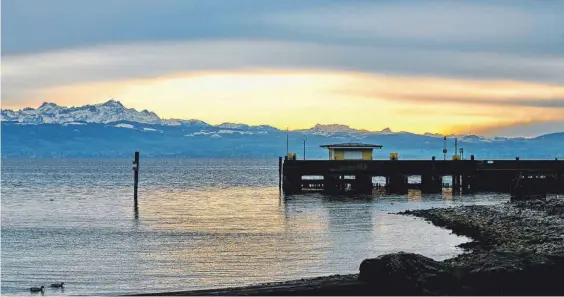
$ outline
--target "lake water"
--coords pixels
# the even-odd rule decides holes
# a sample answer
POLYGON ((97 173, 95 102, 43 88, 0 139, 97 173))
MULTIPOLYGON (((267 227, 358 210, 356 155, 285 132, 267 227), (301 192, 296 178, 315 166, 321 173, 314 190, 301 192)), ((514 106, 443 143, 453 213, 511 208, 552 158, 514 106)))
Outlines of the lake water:
POLYGON ((278 190, 277 160, 225 160, 141 159, 138 212, 134 210, 132 160, 63 159, 45 160, 17 160, 3 159, 1 172, 1 295, 29 295, 29 287, 65 281, 65 290, 47 288, 44 295, 94 295, 212 288, 296 279, 334 274, 358 273, 358 267, 363 259, 398 251, 416 252, 438 260, 452 257, 462 251, 454 246, 469 240, 412 217, 390 214, 407 209, 443 207, 465 204, 491 204, 509 200, 507 195, 453 196, 447 193, 440 195, 420 195, 416 191, 404 196, 374 196, 344 197, 313 194, 280 197, 278 190))

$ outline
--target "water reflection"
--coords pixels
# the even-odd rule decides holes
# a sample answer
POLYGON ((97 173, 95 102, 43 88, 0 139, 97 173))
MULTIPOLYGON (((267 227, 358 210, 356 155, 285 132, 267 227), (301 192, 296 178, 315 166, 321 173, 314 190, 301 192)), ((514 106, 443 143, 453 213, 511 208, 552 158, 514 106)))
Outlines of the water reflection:
POLYGON ((138 221, 139 217, 139 213, 138 200, 134 200, 134 218, 136 222, 138 221))
POLYGON ((414 189, 410 189, 409 191, 408 189, 408 200, 413 201, 421 201, 422 197, 422 195, 421 190, 414 189))
POLYGON ((159 242, 159 248, 155 252, 142 254, 141 260, 157 263, 153 270, 156 274, 168 274, 190 278, 198 276, 198 284, 191 284, 191 288, 217 287, 271 281, 274 274, 285 279, 291 279, 291 275, 309 271, 322 275, 326 257, 324 250, 327 246, 326 232, 327 226, 317 211, 309 212, 294 205, 282 203, 271 189, 223 189, 211 190, 204 193, 197 191, 187 191, 174 193, 155 191, 145 194, 152 199, 143 200, 140 207, 145 209, 140 221, 146 230, 164 230, 175 235, 164 242, 159 242))
POLYGON ((218 287, 272 281, 273 275, 278 280, 286 280, 295 277, 326 275, 333 273, 355 273, 363 259, 401 250, 421 252, 428 256, 439 259, 450 257, 460 251, 454 247, 467 239, 450 235, 448 231, 437 228, 411 218, 387 213, 408 202, 417 203, 412 206, 435 201, 441 196, 434 195, 424 201, 419 192, 417 200, 399 196, 380 197, 369 195, 329 195, 318 194, 293 195, 280 198, 276 188, 233 188, 223 189, 171 191, 153 190, 144 194, 139 206, 143 211, 143 216, 139 218, 140 228, 145 231, 165 231, 166 237, 158 242, 158 246, 140 254, 138 261, 152 263, 152 273, 187 278, 198 278, 197 284, 191 284, 191 288, 218 287), (438 241, 443 247, 439 250, 435 249, 438 241))
POLYGON ((453 189, 444 189, 442 193, 442 196, 444 200, 448 200, 452 201, 454 196, 452 190, 453 189))
POLYGON ((448 201, 441 195, 393 195, 327 196, 322 194, 279 196, 276 160, 156 160, 146 159, 140 176, 138 206, 133 201, 130 160, 63 160, 11 161, 3 162, 1 195, 2 236, 2 296, 23 294, 28 295, 30 284, 64 281, 70 285, 64 292, 56 291, 57 295, 117 294, 142 291, 146 292, 217 287, 284 280, 338 273, 355 273, 363 259, 401 250, 417 252, 440 260, 460 252, 455 245, 466 240, 415 218, 390 214, 407 209, 446 206, 468 203, 498 203, 509 198, 505 196, 485 195, 451 197, 448 201))
POLYGON ((191 231, 197 233, 279 233, 284 231, 284 216, 278 200, 271 189, 237 188, 233 189, 211 189, 204 191, 195 190, 177 191, 173 192, 157 190, 144 193, 146 199, 140 200, 140 208, 144 211, 141 220, 145 227, 154 230, 178 230, 191 231))

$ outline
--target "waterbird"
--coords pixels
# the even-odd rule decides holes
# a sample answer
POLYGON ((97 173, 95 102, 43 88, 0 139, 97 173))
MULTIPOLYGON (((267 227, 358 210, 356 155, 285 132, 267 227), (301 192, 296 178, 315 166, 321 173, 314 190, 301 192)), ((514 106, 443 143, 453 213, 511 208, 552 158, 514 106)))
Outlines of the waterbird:
POLYGON ((62 288, 64 286, 64 282, 60 282, 62 283, 57 283, 51 284, 51 287, 56 288, 62 288))
POLYGON ((41 288, 37 287, 31 287, 30 290, 32 292, 38 292, 42 291, 40 292, 44 291, 44 286, 39 287, 41 288))

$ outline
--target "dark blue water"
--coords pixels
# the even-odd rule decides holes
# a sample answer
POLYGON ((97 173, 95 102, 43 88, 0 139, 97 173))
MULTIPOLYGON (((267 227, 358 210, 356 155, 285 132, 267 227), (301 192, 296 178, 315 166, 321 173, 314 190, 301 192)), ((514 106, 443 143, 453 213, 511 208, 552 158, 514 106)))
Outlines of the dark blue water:
POLYGON ((485 195, 454 197, 450 194, 422 196, 416 191, 404 196, 339 197, 316 194, 280 197, 278 191, 277 160, 213 160, 141 159, 139 205, 137 215, 133 205, 131 160, 6 160, 2 161, 1 178, 1 285, 2 295, 29 295, 29 287, 63 281, 67 284, 64 290, 47 288, 44 295, 91 295, 212 288, 295 279, 333 274, 357 273, 362 259, 399 251, 417 252, 435 259, 449 258, 462 251, 454 246, 469 240, 412 217, 388 214, 406 209, 473 204, 499 203, 508 199, 507 195, 485 195))

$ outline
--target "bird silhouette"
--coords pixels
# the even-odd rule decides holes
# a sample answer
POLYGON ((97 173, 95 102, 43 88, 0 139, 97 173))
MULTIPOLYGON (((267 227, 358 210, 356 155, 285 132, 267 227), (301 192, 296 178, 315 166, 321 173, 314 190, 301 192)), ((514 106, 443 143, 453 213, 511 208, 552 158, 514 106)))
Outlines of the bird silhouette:
POLYGON ((30 290, 32 292, 40 292, 44 291, 44 286, 40 286, 42 287, 31 287, 30 290))

